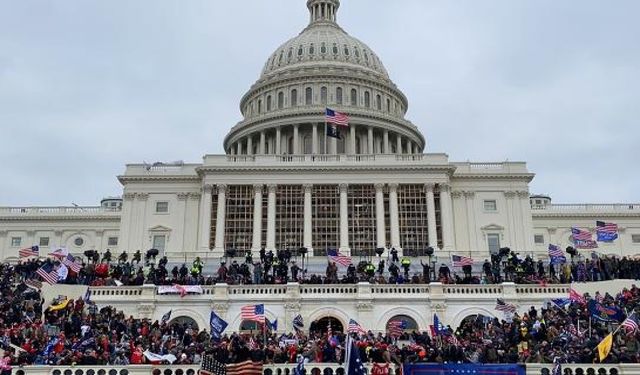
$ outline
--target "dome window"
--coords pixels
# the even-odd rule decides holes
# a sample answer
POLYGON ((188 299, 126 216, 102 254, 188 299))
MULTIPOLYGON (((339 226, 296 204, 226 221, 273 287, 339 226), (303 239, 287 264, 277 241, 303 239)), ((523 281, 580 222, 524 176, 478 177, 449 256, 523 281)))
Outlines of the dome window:
POLYGON ((279 57, 278 61, 278 65, 282 64, 282 63, 284 56, 284 51, 281 51, 279 57))
POLYGON ((344 52, 345 56, 349 56, 349 52, 350 54, 348 46, 345 43, 344 48, 344 52))
POLYGON ((279 92, 278 95, 277 103, 278 109, 283 109, 284 105, 284 94, 283 92, 279 92))
POLYGON ((387 108, 387 112, 390 113, 391 113, 391 103, 390 99, 387 99, 387 104, 386 102, 387 108))
POLYGON ((297 106, 297 102, 298 96, 297 91, 298 90, 294 89, 290 91, 292 92, 291 93, 290 102, 292 107, 293 107, 297 106))
POLYGON ((321 52, 322 54, 326 54, 327 50, 326 45, 324 42, 321 45, 321 52))
POLYGON ((307 87, 305 91, 305 104, 308 105, 312 105, 313 93, 313 91, 311 87, 307 87))
POLYGON ((369 56, 366 50, 363 50, 363 55, 366 63, 368 64, 369 62, 369 56))
POLYGON ((299 45, 298 52, 298 56, 302 56, 304 51, 303 48, 302 44, 300 47, 299 45))
POLYGON ((333 46, 333 53, 334 55, 338 55, 338 47, 336 43, 334 43, 333 46))
POLYGON ((380 95, 377 95, 376 98, 376 106, 377 110, 382 110, 382 100, 380 95))
POLYGON ((324 105, 328 104, 327 103, 327 87, 321 87, 321 103, 324 105))
POLYGON ((287 56, 287 61, 290 62, 293 56, 293 48, 290 48, 287 56))
POLYGON ((366 108, 370 108, 370 103, 371 105, 370 98, 370 94, 367 90, 364 95, 364 99, 365 105, 366 108))
POLYGON ((354 55, 358 58, 360 57, 360 53, 357 47, 354 47, 354 55))
POLYGON ((262 113, 262 100, 258 100, 258 114, 262 113))
POLYGON ((271 111, 272 107, 272 99, 271 95, 268 95, 266 101, 266 109, 267 111, 271 111))
POLYGON ((315 44, 311 43, 309 49, 309 53, 310 55, 314 55, 315 51, 314 45, 315 44))
POLYGON ((337 87, 339 88, 336 88, 336 102, 338 105, 342 105, 343 103, 343 91, 341 87, 337 87))
POLYGON ((353 106, 357 106, 357 91, 356 89, 352 89, 351 92, 351 105, 353 106))

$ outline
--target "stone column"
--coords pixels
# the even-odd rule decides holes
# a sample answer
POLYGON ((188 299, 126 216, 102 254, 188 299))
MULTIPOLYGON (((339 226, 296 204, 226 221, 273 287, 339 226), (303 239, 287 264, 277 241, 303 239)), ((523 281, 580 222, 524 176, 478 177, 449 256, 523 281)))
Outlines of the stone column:
POLYGON ((402 149, 403 143, 402 144, 402 139, 401 135, 397 134, 396 135, 396 142, 397 154, 401 154, 403 153, 402 149))
POLYGON ((412 141, 408 140, 410 141, 407 141, 407 154, 411 154, 415 153, 413 151, 413 145, 412 141))
POLYGON ((475 191, 464 191, 464 195, 466 199, 466 209, 468 222, 469 240, 469 251, 477 250, 485 247, 478 243, 477 228, 475 216, 475 209, 474 205, 475 191))
POLYGON ((309 184, 303 185, 304 193, 304 209, 303 242, 303 246, 311 250, 312 244, 312 195, 313 185, 309 184))
POLYGON ((217 214, 216 222, 215 245, 215 251, 224 255, 225 247, 224 241, 225 233, 226 204, 226 193, 227 185, 219 184, 217 187, 218 191, 217 214))
POLYGON ((277 127, 276 131, 275 148, 275 152, 273 152, 277 155, 281 155, 282 154, 281 147, 281 128, 279 127, 277 127))
POLYGON ((261 249, 262 243, 262 205, 263 189, 263 185, 259 184, 255 184, 253 187, 254 191, 254 202, 253 225, 252 251, 257 251, 261 249))
POLYGON ((447 251, 452 251, 455 246, 454 242, 453 215, 453 210, 451 196, 451 187, 447 184, 439 184, 440 193, 441 213, 443 241, 443 249, 447 251))
POLYGON ((265 152, 266 135, 264 130, 260 132, 260 137, 259 154, 264 156, 265 152))
POLYGON ((427 222, 428 228, 429 246, 433 247, 434 249, 438 248, 438 240, 436 220, 435 205, 435 198, 434 193, 435 183, 428 183, 424 185, 426 193, 427 207, 427 222))
POLYGON ((399 218, 398 201, 397 192, 398 184, 394 183, 389 184, 389 198, 390 220, 390 236, 391 246, 394 247, 400 251, 400 243, 399 222, 399 218))
POLYGON ((376 198, 375 205, 376 203, 376 229, 377 239, 376 243, 378 248, 382 247, 386 247, 385 215, 384 208, 384 191, 383 193, 384 184, 380 183, 375 184, 376 198))
POLYGON ((326 138, 329 143, 329 151, 328 153, 332 155, 336 155, 338 153, 337 150, 337 139, 332 137, 328 137, 326 138))
POLYGON ((374 154, 374 146, 373 129, 370 125, 367 130, 367 153, 370 154, 374 154))
MULTIPOLYGON (((199 246, 200 251, 208 251, 210 245, 211 211, 213 189, 213 185, 207 184, 202 187, 202 191, 200 209, 200 216, 199 231, 200 235, 199 240, 199 246)), ((186 198, 183 200, 186 201, 186 198)))
POLYGON ((340 250, 344 255, 350 254, 349 244, 348 227, 348 184, 339 184, 340 198, 340 250))
POLYGON ((292 154, 298 154, 300 153, 299 140, 299 126, 298 124, 294 124, 293 129, 293 150, 292 154))
POLYGON ((252 155, 253 153, 253 141, 252 136, 249 136, 247 139, 247 155, 252 155))
POLYGON ((501 245, 513 248, 517 248, 516 233, 516 218, 515 220, 516 213, 514 205, 514 199, 517 195, 517 191, 505 191, 504 193, 506 204, 507 224, 508 229, 506 232, 506 243, 501 243, 501 245))
POLYGON ((242 153, 242 143, 239 139, 236 144, 237 151, 236 152, 237 155, 241 155, 242 153))
POLYGON ((276 193, 277 185, 268 185, 268 201, 267 224, 267 229, 266 250, 275 250, 275 221, 276 211, 276 193))
POLYGON ((350 130, 349 145, 350 153, 355 155, 356 153, 356 125, 354 124, 349 125, 350 130))
POLYGON ((317 124, 315 123, 313 124, 312 125, 312 154, 317 155, 319 152, 318 141, 317 124))
POLYGON ((384 130, 383 135, 383 153, 386 154, 390 153, 389 140, 389 134, 388 130, 384 130))

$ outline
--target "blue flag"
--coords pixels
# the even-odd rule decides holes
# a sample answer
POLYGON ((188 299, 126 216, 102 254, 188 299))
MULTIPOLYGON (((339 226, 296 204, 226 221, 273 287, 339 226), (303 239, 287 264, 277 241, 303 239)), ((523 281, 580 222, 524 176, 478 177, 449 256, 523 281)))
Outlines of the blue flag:
POLYGON ((438 317, 437 314, 434 314, 434 330, 436 335, 443 335, 447 334, 446 329, 438 317))
POLYGON ((346 375, 366 375, 366 371, 362 362, 360 358, 360 354, 358 349, 355 343, 350 336, 347 339, 347 350, 345 360, 345 367, 347 368, 346 375))
POLYGON ((297 364, 294 370, 294 375, 304 375, 305 373, 305 357, 301 355, 299 355, 297 364))
POLYGON ((228 323, 226 322, 213 311, 211 311, 210 320, 211 331, 211 335, 214 340, 220 340, 222 334, 228 325, 228 323))
POLYGON ((551 302, 555 305, 560 308, 563 308, 571 303, 571 300, 568 298, 559 298, 557 299, 551 299, 551 302))
POLYGON ((327 128, 327 134, 326 134, 328 137, 332 137, 338 139, 342 139, 341 133, 340 132, 337 126, 333 125, 328 125, 327 128))
POLYGON ((611 307, 605 306, 592 299, 587 303, 587 307, 592 317, 598 320, 606 322, 622 322, 625 318, 625 314, 623 310, 617 307, 611 307))

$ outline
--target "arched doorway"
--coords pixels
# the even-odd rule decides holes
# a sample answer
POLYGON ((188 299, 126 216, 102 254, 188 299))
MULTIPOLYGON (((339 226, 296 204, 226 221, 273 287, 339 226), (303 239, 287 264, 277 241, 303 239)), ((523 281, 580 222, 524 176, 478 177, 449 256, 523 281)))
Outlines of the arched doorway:
POLYGON ((339 332, 345 332, 342 322, 336 318, 332 317, 323 317, 311 323, 310 328, 310 333, 327 334, 330 329, 332 333, 339 332))
POLYGON ((180 316, 175 318, 170 321, 169 325, 179 325, 186 328, 190 328, 196 331, 199 331, 199 327, 197 323, 193 318, 186 316, 180 316))
POLYGON ((405 333, 410 333, 414 331, 418 331, 418 325, 416 321, 411 317, 407 315, 395 315, 387 321, 386 326, 386 332, 397 332, 402 334, 405 333))

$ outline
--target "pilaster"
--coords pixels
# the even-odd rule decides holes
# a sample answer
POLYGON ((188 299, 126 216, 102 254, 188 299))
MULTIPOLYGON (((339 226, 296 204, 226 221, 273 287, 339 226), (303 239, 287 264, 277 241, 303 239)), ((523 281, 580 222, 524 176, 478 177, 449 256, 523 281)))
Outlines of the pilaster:
POLYGON ((348 231, 348 184, 339 184, 340 198, 340 251, 345 255, 350 255, 348 231))
POLYGON ((434 183, 425 183, 424 188, 426 193, 427 207, 427 220, 428 238, 429 246, 433 247, 434 249, 438 247, 438 239, 436 218, 435 209, 435 197, 434 193, 435 185, 434 183))
POLYGON ((276 199, 276 195, 277 185, 272 184, 267 186, 268 192, 268 197, 267 220, 267 229, 266 250, 270 250, 275 251, 275 233, 276 199))

